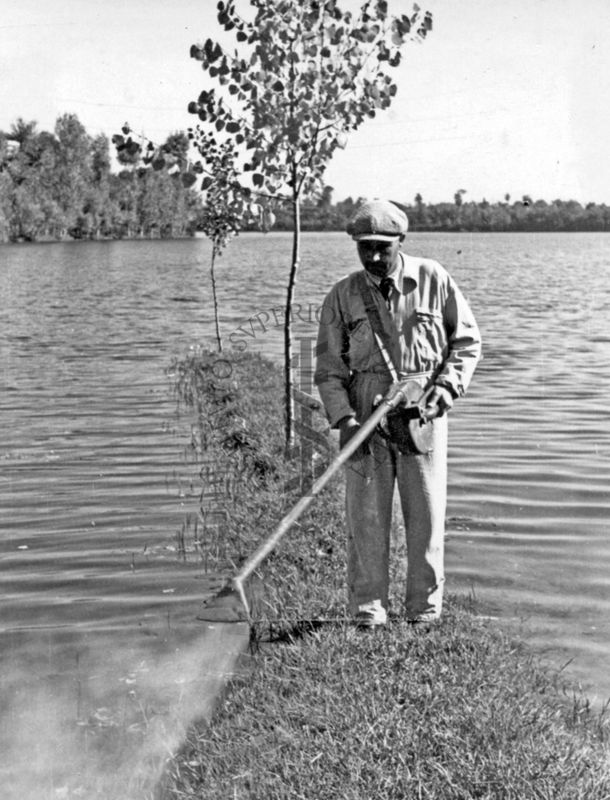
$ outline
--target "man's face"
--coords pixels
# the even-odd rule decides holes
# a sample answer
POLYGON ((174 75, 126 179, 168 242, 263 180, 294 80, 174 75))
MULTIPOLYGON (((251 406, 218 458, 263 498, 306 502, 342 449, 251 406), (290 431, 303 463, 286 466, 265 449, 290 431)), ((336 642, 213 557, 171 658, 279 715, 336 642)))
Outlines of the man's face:
POLYGON ((398 262, 398 256, 402 237, 396 237, 393 241, 371 240, 364 240, 357 243, 358 254, 361 262, 366 270, 377 277, 382 278, 392 273, 398 262))

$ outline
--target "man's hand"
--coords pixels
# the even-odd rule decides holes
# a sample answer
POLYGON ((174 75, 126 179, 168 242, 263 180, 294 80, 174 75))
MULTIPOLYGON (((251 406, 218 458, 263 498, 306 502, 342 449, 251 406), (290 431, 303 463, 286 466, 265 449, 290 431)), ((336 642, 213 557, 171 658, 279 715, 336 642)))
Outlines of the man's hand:
POLYGON ((426 399, 426 404, 422 411, 424 418, 430 420, 441 416, 453 407, 453 397, 451 393, 447 388, 440 386, 434 386, 430 393, 426 399))
MULTIPOLYGON (((347 417, 339 422, 339 444, 341 451, 353 437, 360 430, 361 426, 354 417, 347 417)), ((350 459, 359 459, 366 455, 370 452, 368 442, 362 442, 350 457, 350 459)))

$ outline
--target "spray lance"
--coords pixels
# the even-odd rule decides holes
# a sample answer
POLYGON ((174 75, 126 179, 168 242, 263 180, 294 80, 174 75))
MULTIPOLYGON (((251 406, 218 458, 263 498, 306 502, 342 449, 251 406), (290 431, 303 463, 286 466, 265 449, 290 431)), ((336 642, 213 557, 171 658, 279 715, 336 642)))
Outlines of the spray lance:
MULTIPOLYGON (((205 603, 205 610, 197 618, 218 621, 238 621, 251 620, 251 612, 244 586, 245 582, 252 573, 276 547, 280 541, 340 468, 376 429, 384 435, 384 421, 388 414, 401 406, 406 406, 404 413, 418 423, 425 421, 424 407, 429 391, 420 396, 418 401, 414 402, 412 376, 404 379, 400 379, 380 337, 375 333, 376 342, 387 366, 393 381, 385 396, 376 399, 372 414, 346 444, 320 477, 314 482, 307 494, 302 497, 284 517, 269 536, 243 564, 236 575, 221 589, 213 599, 205 603)), ((425 447, 418 452, 430 452, 425 447)))
MULTIPOLYGON (((283 518, 273 532, 243 564, 232 582, 233 589, 238 595, 248 617, 250 617, 250 610, 243 584, 251 574, 275 548, 283 537, 334 475, 366 439, 371 436, 388 412, 403 404, 408 400, 407 389, 408 380, 395 380, 386 394, 368 419, 364 421, 360 428, 338 454, 325 471, 313 484, 310 489, 283 518)), ((388 363, 390 363, 382 343, 378 338, 378 344, 388 363)))

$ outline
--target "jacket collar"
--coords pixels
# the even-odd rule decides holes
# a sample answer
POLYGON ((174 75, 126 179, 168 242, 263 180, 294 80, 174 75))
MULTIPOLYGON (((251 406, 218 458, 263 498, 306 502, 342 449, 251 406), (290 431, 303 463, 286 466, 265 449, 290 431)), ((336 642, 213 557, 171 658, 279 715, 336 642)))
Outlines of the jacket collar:
MULTIPOLYGON (((400 252, 400 263, 394 271, 389 277, 393 279, 395 287, 404 295, 413 289, 412 284, 418 285, 419 269, 418 270, 419 261, 400 252)), ((381 279, 364 270, 369 282, 378 287, 381 279)))
POLYGON ((410 282, 414 283, 416 287, 419 283, 419 260, 415 258, 408 256, 401 252, 401 257, 403 272, 402 271, 403 283, 403 294, 405 294, 413 288, 409 283, 410 282))

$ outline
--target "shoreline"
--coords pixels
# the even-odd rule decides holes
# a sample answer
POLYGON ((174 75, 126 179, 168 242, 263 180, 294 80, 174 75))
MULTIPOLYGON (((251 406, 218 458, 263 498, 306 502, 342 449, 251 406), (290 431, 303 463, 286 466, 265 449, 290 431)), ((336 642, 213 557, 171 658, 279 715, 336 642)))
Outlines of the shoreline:
MULTIPOLYGON (((199 230, 193 235, 166 237, 145 237, 141 236, 125 237, 71 238, 55 239, 42 237, 35 240, 22 240, 16 241, 0 240, 0 246, 16 246, 66 244, 133 242, 161 242, 205 240, 209 238, 199 230)), ((610 230, 591 231, 587 230, 487 230, 411 228, 406 237, 416 237, 420 235, 452 235, 501 236, 505 235, 516 236, 554 236, 559 234, 572 235, 610 235, 610 230)), ((243 230, 238 233, 240 237, 254 236, 267 237, 275 234, 284 235, 292 235, 293 231, 289 229, 274 229, 265 232, 258 230, 243 230)), ((320 235, 328 234, 345 236, 345 231, 337 229, 335 230, 301 230, 301 236, 320 235)))

